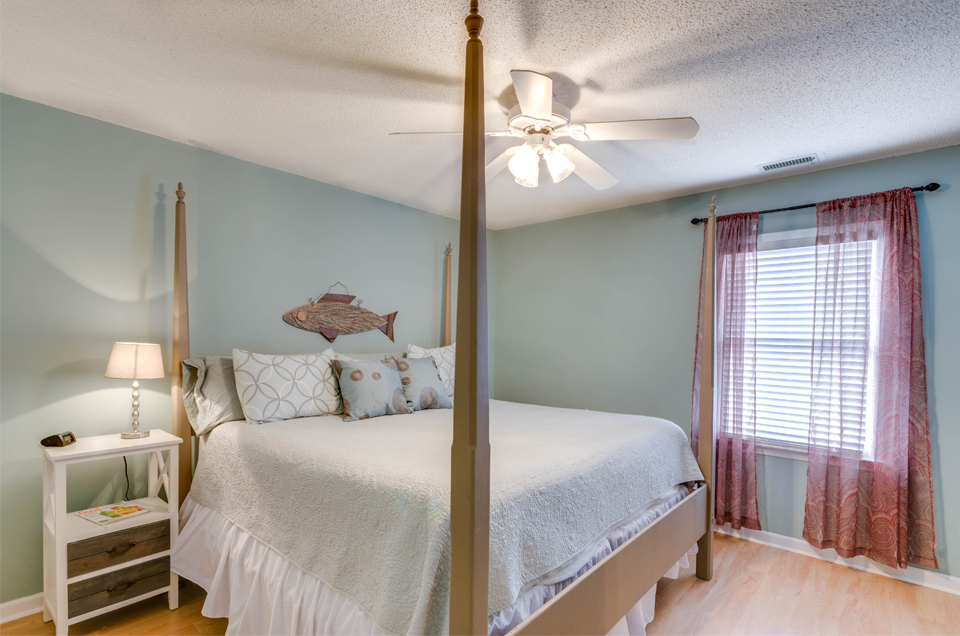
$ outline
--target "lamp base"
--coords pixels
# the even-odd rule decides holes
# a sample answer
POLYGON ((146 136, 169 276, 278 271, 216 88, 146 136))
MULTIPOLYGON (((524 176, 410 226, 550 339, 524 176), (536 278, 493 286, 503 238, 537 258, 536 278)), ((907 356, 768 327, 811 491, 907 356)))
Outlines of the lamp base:
POLYGON ((123 439, 138 439, 147 437, 150 435, 150 431, 131 430, 120 433, 120 437, 123 439))

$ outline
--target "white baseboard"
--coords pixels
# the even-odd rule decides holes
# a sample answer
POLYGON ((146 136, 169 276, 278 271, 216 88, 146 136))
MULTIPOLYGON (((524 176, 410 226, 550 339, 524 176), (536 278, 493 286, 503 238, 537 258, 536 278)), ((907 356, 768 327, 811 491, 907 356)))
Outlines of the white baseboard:
POLYGON ((895 569, 880 564, 863 556, 848 558, 841 557, 832 549, 821 550, 814 547, 805 540, 764 531, 745 529, 736 530, 728 526, 716 527, 717 531, 731 536, 761 544, 857 569, 960 596, 960 577, 952 576, 934 571, 910 566, 905 569, 895 569))
POLYGON ((43 606, 42 593, 36 593, 36 594, 18 599, 13 600, 0 604, 0 624, 28 616, 43 611, 43 606))

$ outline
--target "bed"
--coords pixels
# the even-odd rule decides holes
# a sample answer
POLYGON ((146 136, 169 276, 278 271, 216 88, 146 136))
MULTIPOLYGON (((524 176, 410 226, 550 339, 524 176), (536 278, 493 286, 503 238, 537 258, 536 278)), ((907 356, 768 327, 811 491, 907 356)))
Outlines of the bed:
MULTIPOLYGON (((360 448, 351 433, 326 446, 316 438, 340 430, 337 422, 290 421, 258 428, 241 422, 218 426, 197 445, 183 405, 181 362, 190 358, 184 190, 177 189, 174 274, 173 379, 173 429, 198 455, 196 482, 190 461, 180 462, 178 479, 183 529, 172 556, 175 571, 202 584, 209 591, 207 613, 231 617, 230 633, 428 633, 593 634, 641 632, 657 580, 677 569, 696 544, 696 576, 712 579, 715 442, 713 427, 714 255, 715 199, 705 226, 705 267, 701 278, 700 384, 692 389, 699 406, 699 431, 694 433, 695 460, 678 426, 638 416, 580 413, 579 426, 575 411, 491 402, 488 389, 482 43, 478 1, 471 0, 467 31, 456 341, 456 392, 452 416, 391 416, 373 428, 418 430, 420 436, 368 455, 384 438, 360 448), (564 456, 555 428, 565 422, 578 431, 564 456), (309 514, 297 525, 297 494, 313 490, 309 514), (655 469, 663 452, 677 459, 675 475, 655 469), (651 426, 672 442, 632 439, 651 426), (335 491, 340 496, 332 517, 322 503, 335 491), (589 437, 593 425, 617 434, 589 437), (352 470, 330 471, 350 457, 352 470), (623 474, 601 470, 610 460, 623 474), (399 460, 430 448, 414 462, 399 460), (616 448, 603 450, 593 445, 600 440, 616 448), (350 492, 366 504, 348 501, 350 492), (423 449, 410 442, 428 440, 423 449), (547 473, 556 481, 538 481, 547 473)), ((444 345, 451 341, 450 258, 448 249, 443 328, 444 345)))
MULTIPOLYGON (((173 570, 211 591, 204 613, 230 618, 230 633, 298 633, 335 630, 338 615, 351 615, 350 633, 441 634, 448 629, 450 538, 449 528, 451 412, 448 408, 346 423, 339 415, 254 425, 241 421, 221 425, 202 438, 199 463, 185 510, 185 522, 172 558, 173 570), (334 606, 276 602, 274 598, 301 597, 305 579, 346 598, 334 606), (271 568, 249 568, 251 542, 269 548, 271 568), (270 587, 270 612, 249 598, 249 589, 270 587), (294 572, 249 585, 258 570, 294 572)), ((702 478, 684 433, 675 424, 659 419, 491 401, 491 557, 488 632, 503 634, 543 604, 556 585, 575 579, 607 553, 685 498, 702 478)))

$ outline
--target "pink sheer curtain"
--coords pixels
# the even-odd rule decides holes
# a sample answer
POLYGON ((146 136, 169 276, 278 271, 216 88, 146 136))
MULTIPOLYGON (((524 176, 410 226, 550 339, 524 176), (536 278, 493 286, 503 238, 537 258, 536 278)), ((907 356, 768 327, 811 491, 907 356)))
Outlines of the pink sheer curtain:
MULTIPOLYGON (((735 528, 761 529, 758 516, 756 466, 756 319, 758 213, 717 216, 716 239, 716 373, 715 386, 718 403, 716 408, 717 454, 715 491, 716 495, 715 520, 718 525, 729 523, 735 528)), ((699 397, 702 333, 702 271, 694 370, 691 438, 696 453, 699 443, 699 397)))
POLYGON ((936 568, 935 542, 925 364, 921 312, 921 288, 916 203, 910 188, 823 203, 817 206, 816 278, 808 474, 803 537, 817 548, 833 548, 843 557, 864 555, 890 567, 906 567, 908 562, 936 568))

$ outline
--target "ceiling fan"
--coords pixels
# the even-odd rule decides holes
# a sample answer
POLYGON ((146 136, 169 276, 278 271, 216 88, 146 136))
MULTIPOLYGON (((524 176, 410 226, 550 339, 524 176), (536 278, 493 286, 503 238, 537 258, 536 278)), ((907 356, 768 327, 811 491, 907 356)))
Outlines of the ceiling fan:
MULTIPOLYGON (((571 123, 571 114, 569 109, 553 100, 553 81, 549 76, 532 71, 512 70, 511 76, 519 103, 508 112, 508 131, 486 133, 487 136, 511 136, 523 139, 524 144, 510 148, 486 165, 486 181, 508 167, 518 184, 527 187, 537 187, 539 178, 539 162, 542 155, 552 180, 557 183, 574 173, 597 190, 604 190, 618 184, 618 179, 570 143, 555 143, 556 139, 567 137, 577 141, 605 141, 671 139, 690 139, 698 133, 699 126, 693 117, 586 123, 571 123)), ((395 135, 456 134, 461 133, 390 133, 395 135)))

